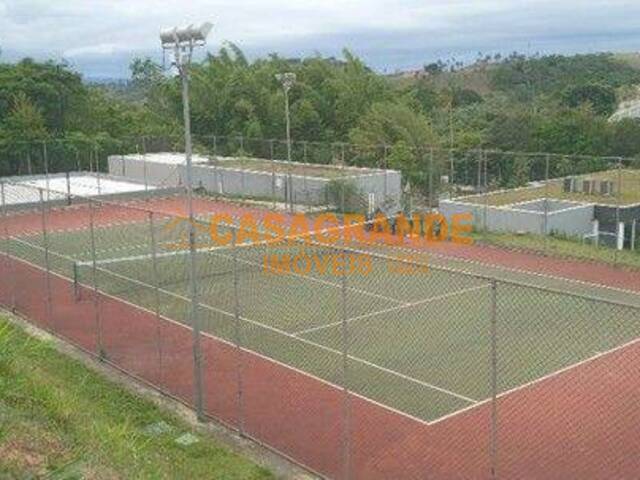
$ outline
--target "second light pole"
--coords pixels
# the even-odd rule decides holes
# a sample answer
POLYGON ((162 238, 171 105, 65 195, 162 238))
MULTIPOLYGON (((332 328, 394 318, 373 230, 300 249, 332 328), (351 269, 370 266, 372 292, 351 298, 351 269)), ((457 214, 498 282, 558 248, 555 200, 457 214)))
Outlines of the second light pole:
POLYGON ((291 213, 295 212, 294 211, 293 186, 291 170, 292 168, 292 154, 291 131, 289 100, 289 92, 296 82, 296 74, 291 72, 277 74, 275 77, 281 84, 283 88, 285 101, 286 138, 287 146, 288 175, 286 193, 286 202, 288 201, 291 213))

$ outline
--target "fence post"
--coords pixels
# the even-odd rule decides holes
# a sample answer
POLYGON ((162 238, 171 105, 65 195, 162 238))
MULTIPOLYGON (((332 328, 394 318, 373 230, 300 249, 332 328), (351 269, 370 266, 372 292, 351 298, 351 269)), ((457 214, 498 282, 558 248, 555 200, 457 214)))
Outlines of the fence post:
POLYGON ((47 201, 49 201, 50 197, 50 187, 49 170, 48 155, 47 142, 43 140, 43 158, 45 173, 45 182, 47 193, 47 201))
POLYGON ((429 191, 428 203, 429 211, 432 211, 434 208, 434 197, 433 193, 434 185, 433 179, 434 157, 434 151, 433 147, 430 147, 429 160, 428 185, 429 191))
POLYGON ((239 274, 237 252, 236 230, 232 230, 232 251, 233 273, 234 303, 234 340, 236 348, 236 371, 237 393, 237 427, 239 435, 244 436, 244 391, 243 387, 244 373, 244 358, 242 346, 240 305, 239 286, 239 274))
POLYGON ((614 266, 617 267, 619 262, 619 254, 618 252, 619 248, 624 249, 624 230, 622 233, 623 237, 621 242, 619 242, 620 231, 621 215, 620 208, 621 210, 622 186, 623 188, 622 175, 622 158, 617 158, 617 183, 618 185, 616 197, 616 212, 615 216, 616 220, 616 226, 615 230, 616 234, 616 244, 614 250, 614 266))
POLYGON ((156 337, 158 352, 158 383, 161 388, 163 385, 163 358, 162 337, 162 333, 161 329, 162 325, 160 301, 160 285, 159 281, 160 275, 157 263, 157 243, 155 231, 154 212, 149 211, 149 225, 152 261, 154 297, 154 311, 156 318, 157 327, 156 328, 156 337))
POLYGON ((484 150, 480 149, 479 152, 479 164, 478 173, 479 177, 478 182, 482 182, 480 187, 482 192, 484 196, 483 215, 483 234, 487 234, 488 201, 489 203, 489 191, 487 177, 487 170, 486 166, 487 160, 486 161, 484 150))
POLYGON ((349 351, 350 341, 348 327, 348 315, 347 276, 346 265, 349 253, 344 248, 342 252, 345 268, 342 272, 341 285, 341 325, 342 347, 342 373, 343 395, 343 436, 342 440, 343 458, 343 478, 346 480, 350 479, 351 465, 351 417, 349 379, 349 351))
POLYGON ((201 337, 198 290, 196 272, 196 237, 195 239, 196 230, 193 218, 190 213, 189 238, 189 276, 190 318, 192 333, 192 345, 194 368, 194 397, 197 417, 200 422, 205 422, 204 409, 203 388, 202 365, 201 337))
POLYGON ((490 330, 490 341, 491 345, 490 360, 491 382, 491 414, 490 451, 491 473, 491 478, 496 480, 497 476, 498 441, 497 437, 498 431, 498 413, 497 406, 498 384, 497 334, 497 280, 492 278, 491 283, 490 330))
POLYGON ((70 172, 66 171, 68 172, 65 172, 66 185, 67 195, 67 205, 71 205, 72 203, 71 190, 71 183, 70 172))
POLYGON ((16 302, 17 294, 16 289, 18 288, 17 284, 16 269, 15 262, 12 258, 10 250, 11 240, 8 217, 8 209, 6 201, 6 185, 4 181, 0 181, 0 194, 2 205, 2 213, 4 222, 5 232, 4 231, 6 242, 6 252, 5 252, 8 265, 12 273, 9 278, 13 278, 11 293, 11 304, 10 306, 13 313, 16 313, 16 302))
POLYGON ((52 302, 50 278, 50 268, 49 249, 46 219, 46 208, 44 200, 44 194, 42 189, 38 189, 39 195, 39 200, 41 212, 41 224, 44 254, 45 272, 45 282, 46 294, 45 303, 46 307, 45 314, 45 323, 50 330, 54 330, 50 325, 52 317, 52 302))
POLYGON ((275 210, 277 206, 276 183, 276 176, 274 158, 274 139, 269 139, 270 158, 272 174, 272 189, 273 209, 275 210))
MULTIPOLYGON (((148 176, 147 153, 147 149, 145 137, 144 136, 141 138, 142 146, 143 168, 143 179, 145 192, 148 191, 149 182, 148 181, 148 176)), ((123 159, 123 169, 125 164, 123 159)))
POLYGON ((95 161, 96 171, 97 187, 97 191, 98 195, 101 195, 101 188, 100 169, 99 150, 99 146, 97 142, 96 143, 94 147, 95 161))
POLYGON ((97 266, 97 261, 95 237, 95 208, 93 199, 89 199, 90 221, 90 238, 92 267, 92 282, 94 311, 94 322, 96 330, 96 346, 99 359, 105 359, 105 353, 103 348, 100 309, 100 299, 98 291, 97 266))
POLYGON ((543 230, 544 239, 543 242, 543 250, 545 254, 548 254, 548 239, 549 233, 548 226, 549 204, 549 198, 550 194, 549 190, 550 160, 550 155, 546 153, 545 160, 545 192, 544 207, 543 230))

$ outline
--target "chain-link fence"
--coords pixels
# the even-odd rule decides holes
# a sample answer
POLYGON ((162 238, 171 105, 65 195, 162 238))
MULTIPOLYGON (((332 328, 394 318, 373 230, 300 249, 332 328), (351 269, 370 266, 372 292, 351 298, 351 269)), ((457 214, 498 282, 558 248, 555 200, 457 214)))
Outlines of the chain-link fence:
MULTIPOLYGON (((640 364, 640 276, 635 272, 582 266, 598 274, 597 282, 533 271, 530 264, 504 263, 499 249, 479 262, 474 255, 476 245, 464 245, 453 255, 451 242, 426 242, 427 219, 390 243, 373 222, 349 228, 333 210, 324 211, 329 227, 309 215, 309 232, 291 229, 300 220, 287 209, 275 213, 270 202, 229 203, 205 194, 195 200, 195 235, 191 235, 184 195, 175 190, 140 196, 139 190, 105 198, 103 190, 84 196, 10 179, 1 180, 0 302, 38 325, 141 381, 194 408, 202 419, 216 419, 326 478, 434 478, 634 478, 640 465, 640 382, 637 375, 640 364), (280 225, 285 234, 268 237, 280 225), (195 292, 188 284, 191 277, 197 279, 195 292)), ((499 155, 476 151, 441 163, 440 152, 426 150, 423 157, 433 167, 421 181, 433 186, 424 199, 429 214, 448 198, 480 205, 487 227, 476 234, 493 242, 489 210, 502 202, 501 178, 507 177, 499 155), (455 166, 448 174, 436 170, 455 166)), ((568 181, 551 182, 551 156, 527 159, 523 175, 537 183, 520 188, 574 194, 568 181)), ((633 167, 617 159, 600 171, 618 174, 610 202, 617 207, 627 201, 634 177, 624 174, 633 167)), ((339 212, 347 213, 345 182, 337 190, 339 212)), ((167 145, 145 140, 144 152, 167 151, 167 145)), ((339 156, 356 155, 347 147, 337 149, 339 156)), ((244 139, 239 148, 257 148, 244 139)), ((215 148, 232 148, 216 139, 215 148)))

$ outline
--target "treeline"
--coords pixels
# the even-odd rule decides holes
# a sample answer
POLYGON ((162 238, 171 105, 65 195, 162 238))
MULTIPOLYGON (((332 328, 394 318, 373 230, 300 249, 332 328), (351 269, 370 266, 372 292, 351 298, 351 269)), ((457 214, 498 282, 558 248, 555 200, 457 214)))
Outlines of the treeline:
MULTIPOLYGON (((416 152, 426 144, 447 148, 479 148, 529 152, 542 151, 570 154, 640 156, 640 124, 637 120, 609 121, 621 97, 631 95, 640 81, 640 72, 611 54, 533 57, 514 54, 507 57, 485 57, 470 67, 452 69, 425 67, 424 74, 407 82, 379 75, 347 50, 341 59, 317 57, 290 60, 274 55, 250 62, 238 47, 229 45, 192 67, 192 122, 195 135, 242 136, 248 138, 284 138, 284 96, 274 74, 293 70, 299 80, 291 92, 292 133, 295 140, 388 145, 393 165, 406 171, 422 167, 416 152)), ((64 64, 40 63, 27 59, 17 64, 0 64, 0 146, 22 141, 36 141, 62 137, 88 142, 117 143, 136 136, 181 136, 182 110, 179 82, 147 58, 132 62, 129 89, 112 89, 88 85, 64 64)), ((4 173, 14 168, 0 165, 4 173)))

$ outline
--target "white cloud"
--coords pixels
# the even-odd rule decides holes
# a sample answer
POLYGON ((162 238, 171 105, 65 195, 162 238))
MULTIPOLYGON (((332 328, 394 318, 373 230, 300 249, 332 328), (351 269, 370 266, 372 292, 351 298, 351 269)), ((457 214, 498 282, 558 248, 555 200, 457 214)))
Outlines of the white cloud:
POLYGON ((0 45, 4 50, 32 54, 63 56, 76 59, 98 56, 147 54, 159 51, 158 32, 162 27, 208 20, 215 24, 210 44, 215 49, 226 39, 250 50, 263 52, 271 50, 338 51, 345 44, 384 57, 400 51, 424 52, 425 57, 435 53, 446 56, 457 52, 483 49, 508 51, 520 47, 523 42, 547 46, 552 39, 591 38, 587 42, 598 42, 607 50, 608 39, 624 34, 639 36, 635 21, 640 15, 640 1, 622 0, 286 0, 0 0, 0 45))

